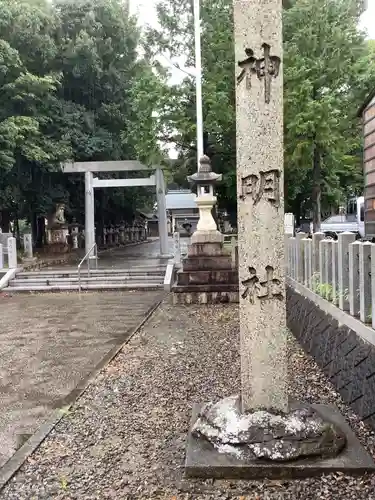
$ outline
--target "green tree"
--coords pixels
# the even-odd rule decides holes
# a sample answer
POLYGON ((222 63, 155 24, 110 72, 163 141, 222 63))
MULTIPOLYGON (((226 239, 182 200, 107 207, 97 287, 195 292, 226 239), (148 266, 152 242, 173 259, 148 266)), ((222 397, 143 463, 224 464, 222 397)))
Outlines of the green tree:
MULTIPOLYGON (((5 230, 10 219, 26 218, 33 223, 34 235, 42 237, 43 228, 37 230, 57 202, 65 202, 68 206, 68 218, 76 217, 83 224, 84 185, 82 177, 63 175, 60 169, 60 162, 67 161, 138 159, 148 162, 160 161, 162 156, 155 132, 158 121, 155 111, 163 99, 163 74, 155 73, 145 59, 139 58, 140 35, 135 18, 129 18, 127 4, 119 0, 80 0, 76 2, 65 0, 52 4, 43 0, 0 0, 0 81, 1 91, 0 130, 0 206, 5 230)), ((150 195, 145 189, 121 190, 99 190, 97 209, 99 229, 101 224, 132 218, 136 207, 143 206, 150 195)))
MULTIPOLYGON (((232 2, 227 0, 204 0, 201 4, 203 82, 204 150, 211 159, 214 170, 225 175, 223 183, 218 186, 219 205, 232 212, 236 212, 235 139, 235 97, 233 55, 233 25, 232 2)), ((184 78, 181 84, 172 86, 172 109, 167 109, 163 119, 171 124, 166 128, 167 132, 162 139, 166 141, 175 143, 179 152, 179 160, 174 164, 173 177, 179 185, 187 185, 186 177, 197 169, 196 136, 196 114, 194 64, 194 50, 193 1, 161 0, 157 7, 159 22, 161 29, 148 31, 148 43, 154 57, 162 55, 162 60, 168 61, 170 66, 177 67, 184 78)))
POLYGON ((356 113, 368 85, 363 84, 369 77, 364 70, 363 59, 366 55, 366 46, 363 34, 358 31, 359 9, 357 3, 350 0, 296 0, 284 13, 284 67, 285 89, 285 137, 286 183, 288 207, 300 215, 303 199, 305 208, 312 208, 314 229, 319 230, 322 209, 338 203, 348 195, 353 195, 361 186, 360 128, 356 113), (362 88, 358 93, 358 84, 362 79, 362 88))
MULTIPOLYGON (((299 216, 314 208, 315 227, 318 227, 321 209, 326 210, 347 196, 360 190, 362 179, 360 125, 355 113, 373 81, 375 63, 358 28, 358 18, 363 9, 363 1, 349 0, 289 0, 284 3, 285 152, 286 208, 299 216)), ((224 174, 224 182, 219 188, 219 203, 230 210, 236 209, 235 141, 235 106, 233 21, 231 0, 202 0, 203 93, 204 111, 205 149, 211 158, 215 170, 224 174)), ((181 68, 185 77, 181 84, 173 87, 173 111, 165 114, 165 119, 171 123, 168 139, 176 144, 181 157, 175 165, 174 177, 179 183, 196 168, 195 129, 195 93, 194 78, 186 74, 194 63, 193 24, 192 1, 162 0, 158 3, 159 30, 149 30, 149 45, 152 56, 160 55, 172 65, 181 68)))

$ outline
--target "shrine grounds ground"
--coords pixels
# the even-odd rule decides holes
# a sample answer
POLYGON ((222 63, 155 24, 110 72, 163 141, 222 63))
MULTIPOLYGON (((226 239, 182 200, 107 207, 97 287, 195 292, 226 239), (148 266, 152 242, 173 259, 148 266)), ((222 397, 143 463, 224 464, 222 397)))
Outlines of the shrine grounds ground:
MULTIPOLYGON (((306 480, 290 481, 218 481, 186 480, 183 476, 185 445, 193 403, 216 399, 238 392, 240 385, 238 311, 237 306, 173 307, 168 297, 162 305, 108 366, 104 368, 86 391, 0 493, 0 498, 4 500, 116 499, 121 500, 172 499, 176 500, 273 499, 375 500, 375 477, 367 476, 354 478, 340 474, 306 480)), ((345 404, 313 361, 305 355, 294 339, 290 336, 289 353, 290 393, 293 398, 311 402, 332 403, 337 405, 370 453, 375 456, 375 437, 373 432, 366 428, 345 404)))

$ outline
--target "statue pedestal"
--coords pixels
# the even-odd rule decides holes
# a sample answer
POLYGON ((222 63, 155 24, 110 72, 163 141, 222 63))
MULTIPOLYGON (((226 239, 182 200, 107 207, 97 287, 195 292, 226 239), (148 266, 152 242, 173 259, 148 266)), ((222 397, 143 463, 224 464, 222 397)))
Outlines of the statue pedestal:
POLYGON ((47 233, 48 251, 52 253, 65 253, 69 251, 68 239, 69 231, 65 226, 60 228, 55 228, 47 229, 47 233))

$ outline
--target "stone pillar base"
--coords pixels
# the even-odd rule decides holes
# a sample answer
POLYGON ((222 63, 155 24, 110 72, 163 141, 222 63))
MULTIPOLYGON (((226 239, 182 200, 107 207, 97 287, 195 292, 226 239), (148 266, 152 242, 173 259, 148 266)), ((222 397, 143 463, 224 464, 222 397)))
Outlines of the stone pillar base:
MULTIPOLYGON (((336 450, 329 450, 337 453, 326 453, 325 449, 320 453, 315 453, 323 441, 317 443, 316 449, 312 449, 312 443, 305 439, 306 451, 310 446, 311 456, 305 456, 301 458, 281 460, 277 457, 273 460, 254 457, 246 453, 251 450, 246 445, 246 435, 255 442, 254 450, 262 452, 262 442, 258 443, 256 438, 261 434, 258 428, 251 432, 242 431, 241 439, 234 444, 230 444, 230 434, 223 444, 218 443, 214 445, 197 432, 197 421, 201 414, 206 414, 210 410, 209 405, 195 405, 193 407, 193 414, 190 431, 188 437, 185 467, 185 474, 188 478, 243 479, 252 480, 271 479, 280 480, 310 477, 337 472, 353 475, 361 475, 367 472, 373 473, 375 469, 374 461, 358 440, 343 417, 335 407, 317 404, 310 407, 317 413, 317 420, 323 433, 327 431, 328 427, 336 429, 346 443, 344 449, 340 445, 340 438, 336 435, 336 450), (323 425, 321 421, 327 424, 327 428, 323 425)), ((223 424, 232 423, 233 419, 228 407, 228 417, 221 420, 223 424)), ((220 428, 211 428, 214 437, 220 433, 220 428)), ((303 439, 291 441, 292 446, 303 442, 303 439)), ((283 449, 283 442, 280 447, 275 447, 275 453, 283 449)), ((210 429, 209 419, 204 427, 210 429)), ((332 448, 335 443, 332 440, 332 448)))

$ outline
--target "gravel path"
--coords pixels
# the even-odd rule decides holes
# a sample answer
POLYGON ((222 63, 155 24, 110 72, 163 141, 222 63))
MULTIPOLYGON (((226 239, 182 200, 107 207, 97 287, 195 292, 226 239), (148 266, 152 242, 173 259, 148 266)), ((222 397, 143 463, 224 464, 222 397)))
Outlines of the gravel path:
MULTIPOLYGON (((167 301, 88 389, 69 414, 65 416, 41 446, 2 491, 0 498, 5 500, 74 499, 84 500, 125 499, 213 500, 236 499, 249 500, 284 499, 375 500, 375 478, 370 476, 353 478, 338 474, 308 480, 290 481, 217 481, 187 480, 183 478, 185 443, 193 403, 216 399, 239 391, 238 315, 236 306, 184 307, 173 307, 167 301)), ((296 342, 290 339, 290 371, 293 375, 290 392, 294 398, 311 402, 335 403, 346 416, 362 442, 371 453, 375 455, 374 433, 368 430, 345 405, 313 361, 304 354, 296 342)))

